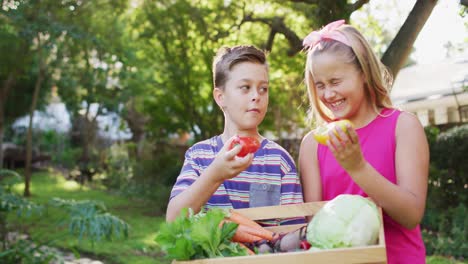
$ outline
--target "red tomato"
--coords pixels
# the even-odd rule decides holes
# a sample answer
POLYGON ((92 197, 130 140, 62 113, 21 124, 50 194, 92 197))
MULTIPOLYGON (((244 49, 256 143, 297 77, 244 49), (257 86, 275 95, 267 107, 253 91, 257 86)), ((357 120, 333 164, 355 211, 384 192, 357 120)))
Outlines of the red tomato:
POLYGON ((257 151, 260 147, 260 144, 256 138, 250 137, 244 137, 236 135, 231 144, 229 148, 230 149, 235 148, 233 147, 239 144, 243 147, 242 148, 241 150, 237 155, 237 156, 242 157, 246 156, 249 153, 253 153, 257 151))
POLYGON ((310 249, 311 248, 311 244, 307 241, 306 240, 302 240, 300 243, 300 248, 306 250, 310 249))

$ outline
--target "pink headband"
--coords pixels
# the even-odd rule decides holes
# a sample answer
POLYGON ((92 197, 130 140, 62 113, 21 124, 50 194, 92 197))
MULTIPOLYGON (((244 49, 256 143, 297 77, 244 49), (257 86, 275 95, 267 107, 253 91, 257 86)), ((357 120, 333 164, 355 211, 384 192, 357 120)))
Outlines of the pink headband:
POLYGON ((304 38, 303 42, 303 46, 305 47, 312 48, 318 43, 322 40, 327 39, 335 40, 340 42, 346 45, 351 47, 351 46, 348 40, 343 33, 340 32, 335 29, 339 28, 341 25, 345 24, 345 20, 338 20, 333 22, 332 22, 327 25, 320 30, 311 32, 309 35, 304 38))

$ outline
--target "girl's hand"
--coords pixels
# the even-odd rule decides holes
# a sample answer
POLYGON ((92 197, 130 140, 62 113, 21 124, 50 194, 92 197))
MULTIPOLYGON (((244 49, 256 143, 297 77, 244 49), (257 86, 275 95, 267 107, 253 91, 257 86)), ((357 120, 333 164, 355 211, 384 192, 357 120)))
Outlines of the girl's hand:
POLYGON ((333 131, 329 131, 329 140, 327 141, 327 145, 338 162, 350 175, 350 172, 357 170, 361 168, 365 165, 365 160, 362 153, 359 142, 359 139, 356 132, 354 128, 347 123, 345 132, 340 126, 336 126, 333 131))
POLYGON ((234 139, 234 136, 225 142, 223 147, 217 155, 214 160, 210 166, 214 170, 216 177, 215 181, 221 182, 225 180, 230 179, 237 176, 241 172, 248 168, 252 164, 254 154, 250 153, 243 157, 236 156, 241 151, 242 147, 240 144, 237 145, 230 150, 229 151, 229 147, 234 139))

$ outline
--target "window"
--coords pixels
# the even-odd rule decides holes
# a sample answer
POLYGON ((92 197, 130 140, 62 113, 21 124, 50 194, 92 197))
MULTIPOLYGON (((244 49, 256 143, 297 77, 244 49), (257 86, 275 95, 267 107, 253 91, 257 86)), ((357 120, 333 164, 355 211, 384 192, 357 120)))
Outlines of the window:
POLYGON ((468 122, 468 105, 462 105, 464 106, 460 106, 459 110, 460 116, 460 121, 463 122, 468 122))

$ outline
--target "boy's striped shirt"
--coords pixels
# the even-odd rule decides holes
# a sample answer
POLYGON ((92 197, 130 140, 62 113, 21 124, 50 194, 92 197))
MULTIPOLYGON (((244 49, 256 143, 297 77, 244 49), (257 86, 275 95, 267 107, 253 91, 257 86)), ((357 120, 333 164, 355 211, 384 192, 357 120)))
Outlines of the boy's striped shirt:
MULTIPOLYGON (((276 143, 267 139, 262 140, 260 149, 254 155, 253 163, 244 171, 234 178, 227 180, 219 187, 208 201, 204 208, 206 210, 214 207, 227 209, 232 208, 236 209, 260 206, 281 205, 300 203, 303 202, 302 190, 294 161, 287 151, 276 143)), ((189 187, 212 162, 217 154, 224 145, 219 135, 197 143, 187 150, 183 166, 171 193, 171 199, 189 187)), ((297 218, 282 220, 278 219, 262 222, 265 225, 292 224, 295 223, 303 223, 304 218, 297 218)))

